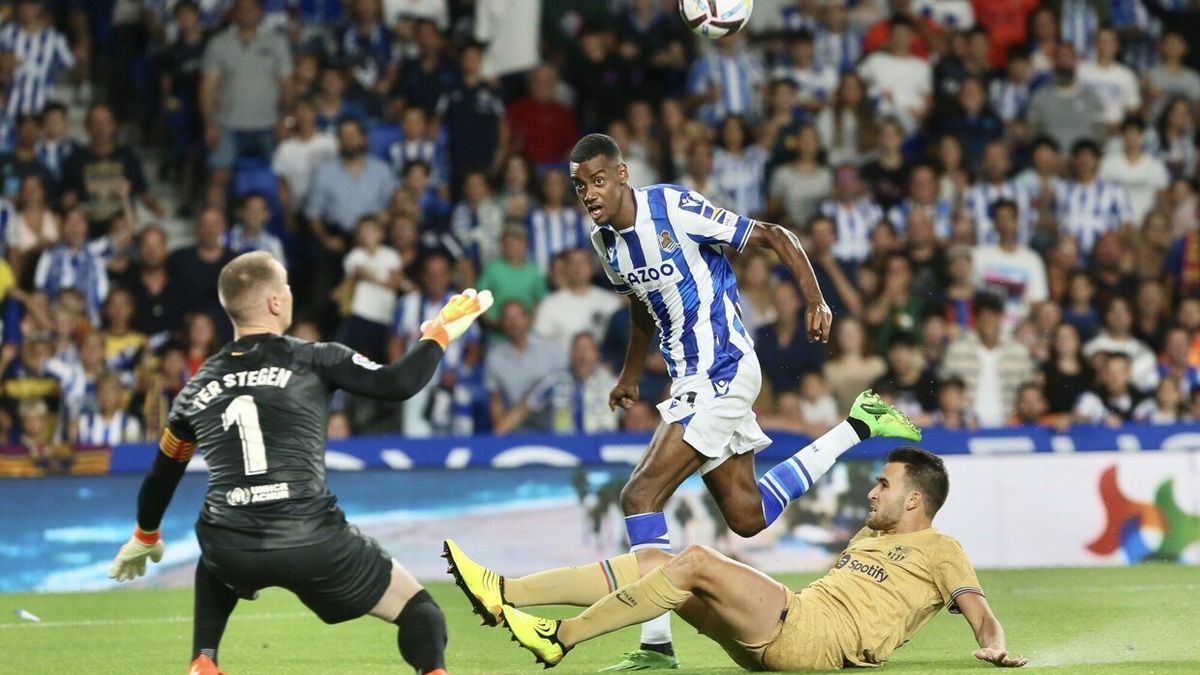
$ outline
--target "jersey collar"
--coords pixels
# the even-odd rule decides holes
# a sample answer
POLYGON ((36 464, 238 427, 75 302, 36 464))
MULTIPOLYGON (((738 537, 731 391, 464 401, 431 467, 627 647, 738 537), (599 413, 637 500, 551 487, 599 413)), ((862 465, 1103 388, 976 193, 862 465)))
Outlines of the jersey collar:
POLYGON ((639 190, 634 188, 630 187, 631 193, 631 197, 633 201, 633 224, 628 228, 622 229, 618 229, 609 222, 597 225, 598 228, 608 230, 617 233, 632 231, 636 226, 640 209, 638 201, 639 190))

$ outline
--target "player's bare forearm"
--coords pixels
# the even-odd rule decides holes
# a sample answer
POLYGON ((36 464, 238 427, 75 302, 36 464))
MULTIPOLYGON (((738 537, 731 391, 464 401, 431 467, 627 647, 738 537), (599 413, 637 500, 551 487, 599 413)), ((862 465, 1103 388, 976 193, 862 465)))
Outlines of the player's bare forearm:
POLYGON ((974 657, 1000 667, 1021 667, 1027 663, 1027 659, 1010 656, 1007 651, 1003 627, 993 613, 985 597, 977 593, 962 593, 954 601, 970 625, 980 649, 974 652, 974 657))
POLYGON ((832 313, 825 301, 812 265, 799 240, 791 231, 777 224, 759 222, 750 235, 748 245, 772 249, 791 273, 798 284, 806 303, 806 332, 810 341, 828 342, 832 320, 832 313))
POLYGON ((186 469, 187 461, 180 461, 159 452, 144 479, 139 492, 137 506, 137 525, 143 532, 152 532, 158 530, 165 512, 186 469))
POLYGON ((823 294, 819 286, 813 267, 797 237, 787 229, 780 225, 759 221, 750 236, 748 245, 773 250, 796 280, 805 299, 808 304, 817 304, 824 303, 823 294))
POLYGON ((1005 636, 1003 627, 995 617, 989 611, 978 627, 973 627, 976 640, 981 648, 1005 651, 1005 636))

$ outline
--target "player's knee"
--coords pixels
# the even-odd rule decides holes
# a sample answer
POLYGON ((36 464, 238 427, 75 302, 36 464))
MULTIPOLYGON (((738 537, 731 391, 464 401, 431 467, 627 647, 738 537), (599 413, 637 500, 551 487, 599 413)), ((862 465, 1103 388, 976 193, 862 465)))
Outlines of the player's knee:
POLYGON ((674 583, 682 588, 690 588, 700 581, 707 569, 719 555, 715 550, 703 545, 690 545, 673 558, 664 567, 674 583))
POLYGON ((447 641, 447 630, 444 616, 440 608, 424 588, 410 599, 394 622, 399 628, 397 640, 399 650, 405 661, 422 673, 444 667, 444 652, 447 641))
POLYGON ((655 498, 658 492, 657 488, 638 474, 633 474, 621 490, 619 501, 622 510, 625 515, 632 515, 655 512, 655 498))
POLYGON ((747 538, 754 536, 764 529, 766 524, 760 505, 756 505, 752 510, 748 508, 732 510, 723 514, 731 531, 740 537, 747 538))
POLYGON ((644 576, 655 569, 666 565, 670 563, 674 556, 667 552, 656 548, 644 548, 636 551, 635 556, 638 563, 640 576, 644 576))

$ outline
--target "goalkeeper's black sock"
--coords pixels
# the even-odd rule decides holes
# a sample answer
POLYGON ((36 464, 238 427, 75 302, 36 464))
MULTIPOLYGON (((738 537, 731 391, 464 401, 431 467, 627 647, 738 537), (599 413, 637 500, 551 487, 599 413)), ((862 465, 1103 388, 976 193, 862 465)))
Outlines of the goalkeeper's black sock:
POLYGON ((193 659, 202 654, 209 656, 216 663, 218 648, 229 617, 237 603, 238 599, 236 592, 213 575, 202 559, 197 564, 194 588, 194 612, 193 659))
POLYGON ((416 669, 419 674, 445 668, 444 652, 447 642, 447 631, 443 613, 427 591, 422 589, 410 599, 394 622, 399 628, 397 640, 400 653, 406 662, 416 669))

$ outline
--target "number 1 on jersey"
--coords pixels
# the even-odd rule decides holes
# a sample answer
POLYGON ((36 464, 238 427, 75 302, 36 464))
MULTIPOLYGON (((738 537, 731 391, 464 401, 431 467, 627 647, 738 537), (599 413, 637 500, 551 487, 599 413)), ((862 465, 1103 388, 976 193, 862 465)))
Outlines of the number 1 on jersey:
POLYGON ((261 430, 256 403, 251 395, 240 395, 233 400, 222 415, 223 430, 227 430, 232 426, 237 425, 241 442, 246 476, 266 473, 267 467, 266 449, 261 430))

